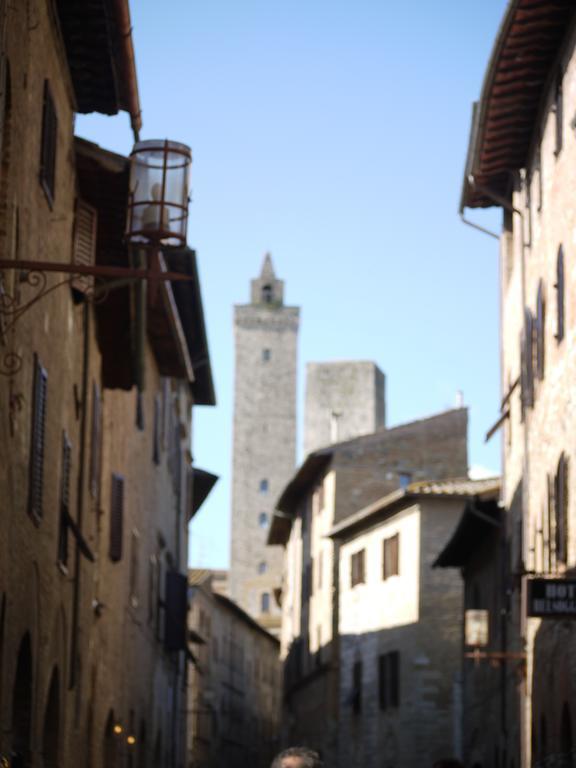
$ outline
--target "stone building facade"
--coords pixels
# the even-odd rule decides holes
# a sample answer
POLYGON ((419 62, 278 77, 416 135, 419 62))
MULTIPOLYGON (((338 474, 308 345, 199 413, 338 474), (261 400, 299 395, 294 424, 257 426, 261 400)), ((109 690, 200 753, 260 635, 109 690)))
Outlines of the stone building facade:
POLYGON ((356 765, 376 768, 382 765, 416 768, 450 756, 460 757, 461 696, 458 689, 461 671, 462 603, 463 585, 458 572, 432 570, 432 565, 456 526, 467 500, 498 488, 494 481, 448 481, 412 484, 381 499, 335 526, 329 536, 339 544, 339 604, 338 608, 340 699, 338 755, 340 766, 356 765))
MULTIPOLYGON (((462 210, 496 206, 503 209, 503 226, 500 234, 502 443, 504 467, 503 497, 514 580, 508 630, 516 645, 510 650, 527 654, 526 677, 517 684, 515 695, 521 714, 506 743, 499 744, 500 754, 520 755, 521 765, 560 765, 573 760, 576 731, 576 627, 572 621, 527 617, 526 598, 531 578, 571 578, 576 561, 576 493, 574 442, 576 416, 573 385, 576 362, 576 347, 574 246, 576 233, 574 105, 576 94, 576 15, 573 2, 527 4, 517 0, 508 4, 486 72, 480 100, 475 106, 462 199, 462 210)), ((476 222, 473 209, 465 217, 476 222)))
POLYGON ((218 573, 214 581, 211 571, 193 570, 189 574, 189 615, 188 624, 194 644, 194 660, 188 680, 188 731, 187 768, 243 768, 248 765, 258 768, 268 768, 277 749, 280 725, 281 675, 279 656, 279 641, 263 628, 243 610, 220 592, 218 573))
POLYGON ((284 306, 284 283, 275 276, 271 258, 267 254, 259 277, 251 282, 251 304, 236 306, 234 318, 236 359, 235 380, 232 497, 232 536, 230 582, 231 596, 241 607, 271 630, 277 632, 280 624, 280 612, 275 595, 281 584, 282 549, 266 547, 266 541, 275 501, 293 472, 296 459, 296 397, 299 308, 284 306))
POLYGON ((367 361, 339 361, 326 363, 308 363, 306 367, 306 385, 304 427, 304 455, 333 443, 340 442, 377 431, 385 426, 385 376, 374 363, 367 361))
POLYGON ((128 159, 73 137, 75 111, 129 112, 135 135, 141 124, 127 1, 76 4, 42 1, 34 3, 0 3, 0 140, 0 521, 0 756, 4 765, 24 766, 183 765, 185 742, 184 702, 187 520, 197 507, 194 469, 190 454, 192 404, 214 404, 214 397, 194 252, 184 249, 163 254, 171 269, 192 278, 180 286, 162 285, 156 304, 138 285, 114 285, 90 279, 70 279, 69 273, 10 266, 18 259, 69 265, 88 256, 95 267, 131 267, 124 236, 128 196, 128 159), (147 320, 147 334, 133 318, 135 306, 147 320), (209 363, 195 371, 191 361, 201 357, 209 363))
POLYGON ((332 529, 355 513, 386 495, 407 486, 409 482, 467 476, 467 410, 459 409, 333 445, 310 454, 282 493, 270 532, 270 544, 283 544, 285 550, 282 601, 281 655, 284 661, 284 743, 302 742, 321 750, 329 764, 339 765, 340 702, 341 678, 339 665, 341 640, 339 631, 340 585, 338 542, 328 538, 332 529))

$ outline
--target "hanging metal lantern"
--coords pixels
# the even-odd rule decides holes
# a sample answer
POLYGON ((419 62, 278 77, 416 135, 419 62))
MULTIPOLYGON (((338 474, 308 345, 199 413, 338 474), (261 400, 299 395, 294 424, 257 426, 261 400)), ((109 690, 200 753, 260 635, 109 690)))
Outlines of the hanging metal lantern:
POLYGON ((130 181, 127 228, 126 236, 130 242, 158 246, 163 245, 180 246, 185 245, 188 213, 189 173, 192 158, 190 147, 180 143, 166 140, 149 140, 140 142, 135 145, 130 157, 130 181))

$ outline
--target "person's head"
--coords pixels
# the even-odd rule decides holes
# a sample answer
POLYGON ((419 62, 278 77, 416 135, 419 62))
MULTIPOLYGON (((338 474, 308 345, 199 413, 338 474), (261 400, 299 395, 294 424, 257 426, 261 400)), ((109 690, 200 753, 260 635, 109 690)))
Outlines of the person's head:
POLYGON ((305 747, 291 747, 277 754, 271 765, 271 768, 322 768, 322 762, 318 753, 305 747))

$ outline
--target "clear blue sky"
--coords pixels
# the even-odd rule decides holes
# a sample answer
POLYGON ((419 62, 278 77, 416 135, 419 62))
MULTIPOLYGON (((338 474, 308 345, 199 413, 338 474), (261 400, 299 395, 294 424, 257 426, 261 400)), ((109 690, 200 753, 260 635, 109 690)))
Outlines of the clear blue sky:
MULTIPOLYGON (((188 241, 198 254, 218 407, 195 409, 194 456, 197 464, 222 478, 191 526, 191 564, 221 568, 228 564, 233 373, 232 305, 248 301, 249 280, 259 271, 264 252, 270 249, 279 276, 287 281, 287 302, 301 307, 300 358, 300 403, 305 362, 338 359, 374 359, 387 375, 388 424, 401 423, 452 407, 459 389, 470 409, 469 464, 500 471, 499 437, 484 445, 483 436, 499 412, 498 242, 461 224, 457 212, 472 102, 477 96, 505 0, 398 3, 390 0, 170 0, 132 0, 132 17, 144 126, 141 138, 172 138, 193 148, 192 195, 188 241)), ((78 117, 77 133, 113 150, 129 153, 132 143, 126 115, 78 117)), ((473 216, 499 229, 498 211, 473 216)))

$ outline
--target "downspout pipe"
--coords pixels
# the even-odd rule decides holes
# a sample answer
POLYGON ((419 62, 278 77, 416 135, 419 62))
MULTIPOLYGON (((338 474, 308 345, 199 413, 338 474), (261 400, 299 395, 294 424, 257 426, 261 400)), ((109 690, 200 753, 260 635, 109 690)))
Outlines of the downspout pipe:
POLYGON ((131 21, 128 0, 111 0, 119 34, 118 44, 119 48, 118 54, 119 73, 118 82, 119 94, 122 108, 127 110, 130 116, 132 130, 135 142, 139 141, 140 131, 142 127, 142 120, 137 78, 131 21))

